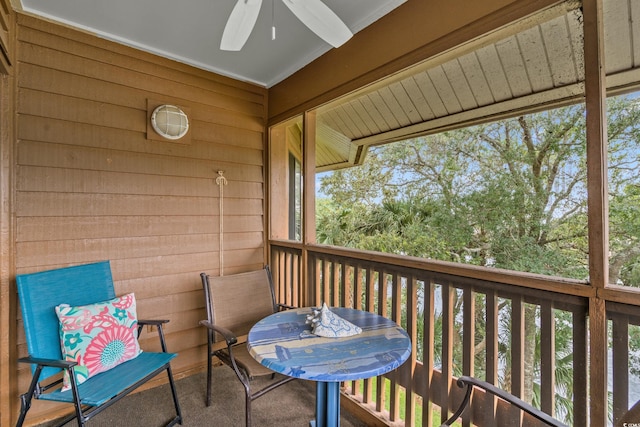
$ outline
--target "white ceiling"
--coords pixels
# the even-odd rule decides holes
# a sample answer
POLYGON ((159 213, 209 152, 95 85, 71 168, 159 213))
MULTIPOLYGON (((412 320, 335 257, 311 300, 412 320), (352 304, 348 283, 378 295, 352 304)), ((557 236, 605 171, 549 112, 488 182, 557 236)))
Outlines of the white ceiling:
MULTIPOLYGON (((303 25, 282 2, 287 0, 264 0, 256 25, 244 48, 239 52, 228 52, 219 50, 220 41, 226 22, 237 0, 20 0, 24 11, 94 33, 102 37, 214 72, 267 87, 271 87, 333 48, 303 25), (276 28, 276 40, 271 39, 272 21, 276 28)), ((345 23, 354 34, 371 24, 407 0, 323 0, 345 23)))

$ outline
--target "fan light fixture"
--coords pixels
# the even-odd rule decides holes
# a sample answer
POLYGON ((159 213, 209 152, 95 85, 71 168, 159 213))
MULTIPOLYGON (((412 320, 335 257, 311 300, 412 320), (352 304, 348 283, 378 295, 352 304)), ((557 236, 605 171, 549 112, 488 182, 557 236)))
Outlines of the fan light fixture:
MULTIPOLYGON (((343 21, 327 6, 320 0, 281 0, 291 10, 296 17, 312 31, 326 42, 337 48, 350 39, 353 34, 343 21)), ((254 27, 262 4, 262 0, 238 0, 228 20, 224 30, 220 46, 220 50, 233 51, 238 51, 242 49, 254 27)), ((272 26, 272 38, 274 38, 274 31, 272 26)))
POLYGON ((188 132, 189 126, 189 121, 186 113, 180 108, 174 105, 165 104, 155 108, 151 116, 151 123, 154 131, 163 137, 172 140, 177 140, 183 137, 188 132))

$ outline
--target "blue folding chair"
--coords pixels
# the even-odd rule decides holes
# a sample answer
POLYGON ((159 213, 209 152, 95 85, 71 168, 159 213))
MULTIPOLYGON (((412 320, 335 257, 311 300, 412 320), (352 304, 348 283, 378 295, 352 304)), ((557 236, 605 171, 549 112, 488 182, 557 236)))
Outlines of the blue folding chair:
POLYGON ((153 325, 158 330, 162 352, 143 352, 133 359, 122 363, 109 370, 90 377, 81 384, 77 384, 74 368, 76 362, 63 360, 60 337, 60 324, 54 308, 63 303, 73 306, 80 306, 108 300, 115 298, 115 294, 109 261, 75 266, 29 274, 18 275, 16 279, 29 356, 18 361, 31 364, 33 375, 28 391, 21 396, 21 410, 17 426, 22 426, 33 398, 73 404, 76 412, 61 420, 61 426, 76 418, 79 426, 84 426, 87 421, 163 371, 167 372, 176 414, 167 426, 182 424, 181 412, 171 369, 170 362, 177 354, 167 352, 162 326, 167 320, 138 320, 138 335, 145 325, 153 325), (60 374, 64 369, 68 372, 71 390, 62 391, 60 374))

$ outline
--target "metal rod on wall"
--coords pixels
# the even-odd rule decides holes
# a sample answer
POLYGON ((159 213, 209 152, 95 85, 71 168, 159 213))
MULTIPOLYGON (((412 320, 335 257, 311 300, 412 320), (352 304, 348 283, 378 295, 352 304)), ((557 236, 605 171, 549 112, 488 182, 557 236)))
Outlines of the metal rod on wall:
POLYGON ((216 179, 216 184, 220 187, 219 196, 219 264, 220 276, 223 276, 224 262, 224 185, 227 185, 227 179, 223 175, 225 171, 218 170, 218 176, 216 179))

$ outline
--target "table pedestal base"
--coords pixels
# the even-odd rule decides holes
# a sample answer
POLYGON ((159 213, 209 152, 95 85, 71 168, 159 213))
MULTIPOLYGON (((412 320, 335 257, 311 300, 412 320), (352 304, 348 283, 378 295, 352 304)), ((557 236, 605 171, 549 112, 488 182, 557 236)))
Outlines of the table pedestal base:
POLYGON ((316 382, 316 406, 315 419, 309 423, 311 427, 340 427, 340 382, 316 382))

